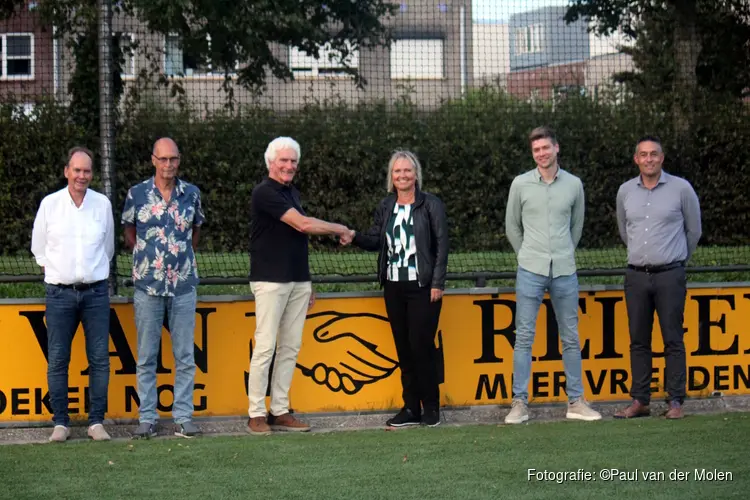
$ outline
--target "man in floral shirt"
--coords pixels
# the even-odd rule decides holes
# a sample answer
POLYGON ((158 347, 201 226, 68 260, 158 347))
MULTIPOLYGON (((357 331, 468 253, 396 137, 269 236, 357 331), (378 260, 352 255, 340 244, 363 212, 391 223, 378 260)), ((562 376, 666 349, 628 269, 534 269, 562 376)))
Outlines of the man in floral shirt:
POLYGON ((126 246, 133 249, 133 278, 135 286, 134 301, 138 348, 137 381, 140 404, 139 426, 135 432, 136 437, 148 438, 156 435, 157 407, 156 369, 164 317, 167 312, 175 362, 173 417, 179 428, 178 435, 189 437, 200 433, 199 427, 192 423, 195 364, 194 359, 194 340, 196 297, 196 287, 199 281, 194 251, 198 243, 200 227, 206 218, 202 210, 199 188, 176 177, 181 160, 177 144, 170 138, 160 138, 154 145, 152 159, 155 170, 155 176, 132 187, 128 192, 122 216, 126 246))

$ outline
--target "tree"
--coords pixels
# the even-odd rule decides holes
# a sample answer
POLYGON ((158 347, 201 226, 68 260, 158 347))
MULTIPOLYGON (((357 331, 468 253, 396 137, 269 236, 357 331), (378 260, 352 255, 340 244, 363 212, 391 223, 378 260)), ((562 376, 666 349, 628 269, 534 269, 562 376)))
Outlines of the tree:
MULTIPOLYGON (((99 79, 98 56, 98 37, 95 26, 93 30, 88 30, 72 38, 69 42, 76 64, 68 85, 68 91, 71 96, 69 108, 69 114, 73 122, 85 130, 86 136, 92 139, 99 136, 100 131, 99 108, 99 79)), ((112 37, 112 84, 113 106, 116 117, 118 113, 118 105, 124 89, 121 74, 123 63, 123 55, 119 48, 119 41, 117 37, 112 37)))
MULTIPOLYGON (((344 66, 350 53, 360 48, 381 46, 389 42, 390 36, 384 20, 395 11, 396 5, 384 0, 122 0, 113 4, 116 12, 134 16, 155 33, 179 35, 184 50, 196 55, 204 63, 210 61, 213 71, 223 72, 226 76, 236 72, 237 84, 256 89, 264 86, 268 70, 276 78, 286 79, 293 76, 286 61, 274 55, 271 44, 275 43, 295 47, 315 57, 319 56, 321 46, 327 44, 344 66)), ((54 24, 61 37, 88 27, 86 21, 97 15, 97 0, 38 0, 38 10, 43 19, 54 24)), ((0 18, 11 14, 28 0, 0 0, 0 18)), ((349 69, 360 85, 365 83, 354 68, 349 69)))
POLYGON ((6 19, 10 17, 15 13, 17 8, 24 3, 17 0, 0 0, 0 20, 6 19))
POLYGON ((750 6, 746 0, 572 0, 565 17, 566 22, 573 22, 583 17, 594 22, 593 30, 606 36, 618 29, 635 42, 634 46, 622 50, 632 55, 637 72, 617 75, 618 79, 629 83, 634 92, 655 102, 667 102, 671 107, 676 132, 682 136, 687 133, 693 120, 695 101, 710 94, 742 98, 746 94, 750 81, 750 47, 747 42, 750 36, 750 6))

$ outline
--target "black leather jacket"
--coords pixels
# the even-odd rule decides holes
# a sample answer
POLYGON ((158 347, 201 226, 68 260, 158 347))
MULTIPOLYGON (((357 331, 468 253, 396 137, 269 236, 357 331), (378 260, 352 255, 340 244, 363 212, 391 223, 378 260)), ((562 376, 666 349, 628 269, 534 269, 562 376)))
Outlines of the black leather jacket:
MULTIPOLYGON (((413 220, 417 250, 418 280, 420 286, 444 290, 448 256, 448 236, 447 219, 444 204, 437 196, 416 189, 413 220)), ((374 213, 374 225, 365 232, 356 232, 353 243, 364 250, 379 251, 378 262, 378 273, 381 286, 386 282, 387 250, 386 228, 397 199, 396 194, 391 194, 380 202, 374 213)))

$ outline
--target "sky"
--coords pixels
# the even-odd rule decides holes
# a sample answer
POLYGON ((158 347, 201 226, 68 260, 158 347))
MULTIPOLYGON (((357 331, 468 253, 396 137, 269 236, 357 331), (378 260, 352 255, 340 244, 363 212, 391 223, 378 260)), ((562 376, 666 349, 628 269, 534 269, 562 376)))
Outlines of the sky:
POLYGON ((476 21, 508 21, 509 17, 513 14, 527 11, 542 7, 551 6, 568 5, 568 0, 472 0, 473 19, 476 21))

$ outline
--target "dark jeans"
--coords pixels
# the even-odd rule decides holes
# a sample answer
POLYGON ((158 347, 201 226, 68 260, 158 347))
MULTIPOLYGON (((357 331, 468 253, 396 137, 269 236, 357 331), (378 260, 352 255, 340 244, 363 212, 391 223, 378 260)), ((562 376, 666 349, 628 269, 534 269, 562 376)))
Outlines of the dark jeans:
POLYGON ((46 284, 46 316, 48 340, 48 385, 51 405, 54 413, 53 422, 57 425, 69 425, 68 406, 68 372, 71 354, 71 344, 79 323, 83 324, 87 358, 89 365, 89 397, 90 401, 89 424, 102 423, 106 412, 109 375, 109 340, 110 302, 108 286, 106 281, 86 290, 79 291, 46 284))
POLYGON ((442 301, 430 302, 430 289, 422 287, 416 281, 402 282, 385 281, 384 290, 385 304, 393 335, 401 372, 404 406, 409 409, 416 415, 421 415, 421 405, 426 410, 438 410, 439 403, 438 351, 435 345, 435 335, 437 330, 442 301))
POLYGON ((645 404, 650 404, 652 372, 652 330, 655 311, 658 315, 664 345, 666 362, 665 387, 671 401, 683 402, 686 388, 686 356, 685 352, 683 322, 686 293, 686 275, 685 268, 681 266, 673 269, 654 274, 628 269, 625 278, 625 296, 629 322, 631 369, 632 382, 631 387, 631 397, 645 404))

